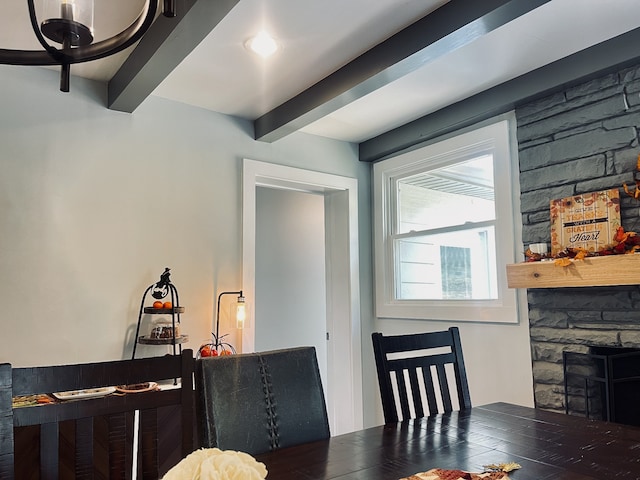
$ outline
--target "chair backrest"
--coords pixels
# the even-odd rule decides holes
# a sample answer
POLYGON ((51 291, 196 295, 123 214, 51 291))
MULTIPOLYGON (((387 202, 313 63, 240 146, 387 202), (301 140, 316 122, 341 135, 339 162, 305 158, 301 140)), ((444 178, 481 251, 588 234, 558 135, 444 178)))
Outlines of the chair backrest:
POLYGON ((451 386, 454 382, 448 378, 454 376, 459 409, 471 408, 471 404, 458 327, 452 327, 445 331, 391 336, 385 336, 377 332, 372 334, 373 347, 385 421, 386 423, 397 422, 399 418, 397 404, 400 408, 401 419, 420 418, 431 414, 451 412, 454 408, 452 401, 451 386), (425 406, 424 397, 427 401, 425 406))
POLYGON ((199 436, 203 447, 237 450, 255 455, 285 447, 327 438, 330 436, 325 400, 315 350, 312 346, 256 353, 204 358, 196 361, 196 402, 199 436))
MULTIPOLYGON (((194 449, 194 397, 193 382, 194 360, 192 350, 184 349, 181 355, 95 363, 55 366, 47 366, 12 369, 12 396, 20 396, 92 389, 101 387, 167 381, 168 385, 159 391, 122 394, 115 393, 102 397, 60 401, 52 404, 13 408, 15 478, 57 479, 62 478, 91 479, 96 478, 131 479, 135 459, 136 478, 157 479, 194 449)), ((14 479, 12 474, 0 478, 14 479)))
POLYGON ((11 389, 12 381, 12 377, 11 364, 0 364, 0 479, 14 479, 14 452, 13 429, 12 400, 12 393, 11 389))

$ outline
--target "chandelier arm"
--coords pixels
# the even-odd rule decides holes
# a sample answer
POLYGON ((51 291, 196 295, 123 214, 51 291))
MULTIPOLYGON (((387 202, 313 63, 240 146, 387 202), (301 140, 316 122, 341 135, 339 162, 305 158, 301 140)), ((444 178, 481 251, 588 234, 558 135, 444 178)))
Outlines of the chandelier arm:
POLYGON ((55 59, 52 55, 45 51, 16 50, 14 49, 0 49, 0 64, 27 66, 58 65, 62 62, 55 59))
MULTIPOLYGON (((129 47, 141 38, 153 23, 158 7, 158 0, 147 0, 146 7, 132 24, 121 32, 108 39, 83 47, 76 47, 66 52, 51 47, 53 52, 45 51, 0 49, 0 64, 21 65, 58 65, 64 63, 80 63, 99 59, 119 52, 129 47)), ((34 0, 28 0, 31 6, 34 0)))
POLYGON ((62 60, 60 54, 56 48, 48 44, 44 38, 40 30, 38 23, 35 9, 34 0, 27 0, 30 22, 34 33, 39 42, 47 52, 55 58, 58 62, 62 60))

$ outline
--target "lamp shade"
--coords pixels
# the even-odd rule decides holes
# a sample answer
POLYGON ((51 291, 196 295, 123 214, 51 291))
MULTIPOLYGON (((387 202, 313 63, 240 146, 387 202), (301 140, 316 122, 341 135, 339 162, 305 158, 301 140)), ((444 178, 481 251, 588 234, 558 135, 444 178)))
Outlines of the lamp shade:
POLYGON ((91 44, 93 40, 94 6, 93 0, 42 0, 42 10, 41 18, 43 19, 40 27, 43 35, 55 42, 62 44, 66 42, 72 46, 85 46, 91 44))
POLYGON ((235 322, 238 329, 245 328, 249 318, 247 305, 242 290, 238 291, 233 291, 221 292, 218 296, 215 323, 215 332, 213 333, 216 349, 220 344, 220 304, 223 296, 228 295, 237 295, 237 298, 235 302, 231 304, 230 315, 230 320, 235 322))
POLYGON ((236 302, 231 305, 231 318, 234 318, 236 321, 236 326, 238 329, 242 329, 248 326, 249 315, 248 306, 245 300, 245 296, 239 296, 236 302))

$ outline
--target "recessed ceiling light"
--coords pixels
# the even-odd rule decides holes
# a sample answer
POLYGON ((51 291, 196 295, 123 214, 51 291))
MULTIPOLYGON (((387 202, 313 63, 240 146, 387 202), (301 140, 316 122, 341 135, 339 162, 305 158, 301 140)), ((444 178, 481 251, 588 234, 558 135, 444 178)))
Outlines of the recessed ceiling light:
POLYGON ((264 58, 266 58, 270 56, 278 50, 278 45, 276 41, 265 31, 261 31, 255 36, 249 39, 245 44, 248 49, 264 58))

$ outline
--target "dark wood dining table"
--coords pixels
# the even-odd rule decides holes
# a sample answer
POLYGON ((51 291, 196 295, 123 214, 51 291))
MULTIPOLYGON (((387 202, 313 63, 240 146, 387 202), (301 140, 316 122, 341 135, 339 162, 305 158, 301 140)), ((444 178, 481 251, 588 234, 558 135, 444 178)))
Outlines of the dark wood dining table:
POLYGON ((611 480, 640 479, 640 428, 605 422, 504 403, 495 403, 462 411, 380 426, 333 437, 329 439, 283 449, 256 456, 268 468, 268 480, 331 479, 350 480, 395 480, 434 468, 457 469, 474 472, 483 471, 483 465, 516 462, 522 467, 508 474, 511 480, 572 480, 576 479, 611 480))

